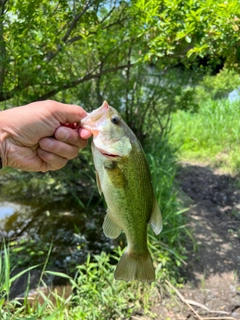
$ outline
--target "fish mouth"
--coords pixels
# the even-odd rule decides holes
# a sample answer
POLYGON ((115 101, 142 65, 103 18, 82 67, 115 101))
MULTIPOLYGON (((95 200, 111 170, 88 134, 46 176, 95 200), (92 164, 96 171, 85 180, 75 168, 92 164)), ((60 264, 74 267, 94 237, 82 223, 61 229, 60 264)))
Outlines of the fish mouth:
POLYGON ((93 135, 93 136, 97 136, 99 134, 99 130, 98 127, 99 123, 105 119, 109 108, 107 101, 104 101, 102 105, 102 106, 97 109, 92 111, 92 112, 87 114, 87 116, 80 121, 80 127, 81 127, 90 131, 93 135))
POLYGON ((111 158, 116 158, 120 157, 120 156, 116 154, 112 154, 108 153, 107 152, 103 150, 99 150, 99 151, 103 156, 111 158))

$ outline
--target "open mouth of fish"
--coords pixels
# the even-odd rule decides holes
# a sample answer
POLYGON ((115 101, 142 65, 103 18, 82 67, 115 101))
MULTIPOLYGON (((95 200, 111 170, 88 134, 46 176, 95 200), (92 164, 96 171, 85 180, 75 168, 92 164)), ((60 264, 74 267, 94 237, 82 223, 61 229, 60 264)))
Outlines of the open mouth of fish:
POLYGON ((107 151, 99 150, 102 155, 107 157, 116 158, 120 156, 116 154, 112 154, 105 152, 107 151))

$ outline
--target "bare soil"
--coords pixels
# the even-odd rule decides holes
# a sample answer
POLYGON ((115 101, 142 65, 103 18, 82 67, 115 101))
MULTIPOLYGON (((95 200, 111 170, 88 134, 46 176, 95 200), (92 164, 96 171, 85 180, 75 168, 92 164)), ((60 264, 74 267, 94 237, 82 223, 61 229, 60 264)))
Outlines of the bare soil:
POLYGON ((177 180, 186 198, 187 197, 190 208, 188 212, 189 220, 189 226, 195 239, 196 251, 189 254, 187 264, 184 268, 183 273, 187 281, 183 289, 178 290, 175 301, 174 298, 164 299, 154 306, 153 312, 157 315, 156 319, 172 320, 199 319, 233 319, 240 320, 240 187, 239 177, 234 177, 212 169, 200 164, 195 164, 183 163, 180 168, 177 176, 177 180))

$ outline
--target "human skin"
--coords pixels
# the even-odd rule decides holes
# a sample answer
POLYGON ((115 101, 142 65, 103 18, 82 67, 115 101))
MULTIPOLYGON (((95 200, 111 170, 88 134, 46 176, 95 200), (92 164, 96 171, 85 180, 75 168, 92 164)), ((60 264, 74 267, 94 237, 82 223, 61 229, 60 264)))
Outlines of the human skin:
POLYGON ((27 171, 31 171, 35 172, 40 171, 45 172, 51 170, 57 170, 65 166, 68 160, 76 157, 80 149, 84 148, 87 144, 87 140, 91 135, 90 131, 78 127, 79 121, 84 118, 87 114, 85 110, 78 106, 74 105, 65 104, 50 100, 35 102, 27 105, 6 110, 0 112, 0 155, 3 167, 11 167, 27 171))

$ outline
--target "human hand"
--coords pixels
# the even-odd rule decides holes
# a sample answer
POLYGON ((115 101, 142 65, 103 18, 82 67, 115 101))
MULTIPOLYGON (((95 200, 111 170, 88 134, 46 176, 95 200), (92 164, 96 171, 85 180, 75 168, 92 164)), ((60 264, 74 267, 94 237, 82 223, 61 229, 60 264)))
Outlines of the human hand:
POLYGON ((84 148, 87 144, 87 139, 91 136, 90 132, 84 129, 79 129, 77 123, 88 114, 80 106, 63 104, 55 101, 49 101, 36 102, 20 107, 10 109, 0 112, 0 154, 3 166, 8 166, 27 171, 40 171, 45 172, 51 170, 56 170, 61 168, 66 164, 68 160, 77 156, 79 149, 84 148))

